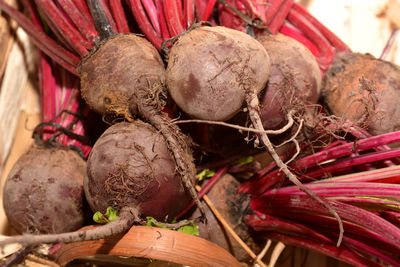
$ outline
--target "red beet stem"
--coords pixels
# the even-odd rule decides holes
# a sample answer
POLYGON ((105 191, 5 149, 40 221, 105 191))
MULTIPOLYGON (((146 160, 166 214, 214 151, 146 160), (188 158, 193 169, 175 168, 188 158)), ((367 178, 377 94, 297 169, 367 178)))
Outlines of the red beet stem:
POLYGON ((306 226, 302 224, 283 219, 278 217, 267 215, 262 215, 262 219, 257 216, 247 216, 245 220, 246 224, 247 225, 252 228, 256 231, 269 231, 285 233, 290 233, 296 235, 300 235, 320 242, 329 244, 333 245, 334 244, 332 240, 316 231, 312 228, 306 226))
POLYGON ((181 17, 179 14, 179 10, 178 5, 176 0, 165 0, 164 3, 164 12, 168 27, 171 36, 176 36, 182 33, 183 33, 184 29, 182 24, 181 21, 181 17))
MULTIPOLYGON (((322 182, 307 183, 305 186, 312 190, 323 197, 368 197, 395 198, 400 199, 400 184, 379 183, 361 182, 339 182, 334 180, 330 182, 322 182)), ((301 195, 305 194, 295 186, 286 186, 279 189, 274 189, 266 191, 262 196, 273 196, 290 194, 297 195, 301 195)), ((365 199, 367 202, 368 198, 360 198, 360 200, 365 199)))
MULTIPOLYGON (((195 13, 197 21, 203 21, 207 21, 209 19, 209 15, 207 19, 207 20, 204 20, 205 16, 205 11, 207 7, 208 3, 208 1, 200 0, 195 0, 195 13)), ((213 6, 216 4, 214 3, 212 6, 213 6)), ((208 0, 211 1, 215 1, 213 0, 208 0)), ((211 10, 210 13, 211 15, 211 10)), ((212 8, 211 9, 212 11, 212 8)))
POLYGON ((94 45, 83 38, 79 32, 57 7, 55 3, 51 1, 39 0, 35 0, 36 5, 46 18, 52 22, 48 25, 56 27, 52 30, 59 32, 71 48, 82 57, 88 56, 88 50, 94 45))
POLYGON ((85 17, 75 5, 72 0, 58 0, 59 4, 63 9, 74 24, 78 29, 84 38, 88 41, 87 44, 90 45, 87 49, 92 49, 94 46, 94 42, 98 35, 93 23, 86 17, 85 17))
MULTIPOLYGON (((330 149, 315 153, 298 160, 290 165, 294 170, 300 172, 316 166, 325 161, 350 155, 353 153, 353 149, 358 152, 370 149, 374 147, 392 143, 400 141, 400 131, 398 132, 393 132, 360 140, 356 144, 352 143, 347 143, 343 145, 337 146, 330 149)), ((247 192, 253 195, 257 195, 261 194, 270 187, 285 177, 283 173, 278 168, 263 177, 251 181, 243 188, 241 192, 247 192)))
POLYGON ((37 27, 34 26, 26 17, 10 6, 3 1, 5 0, 0 0, 0 9, 2 10, 12 17, 28 34, 31 38, 35 45, 41 50, 48 55, 54 60, 73 74, 78 75, 76 68, 80 62, 79 58, 56 43, 55 41, 48 37, 46 33, 45 33, 37 27))
MULTIPOLYGON (((298 213, 294 210, 293 212, 288 212, 280 211, 274 212, 274 216, 299 223, 304 224, 310 227, 316 231, 323 233, 335 234, 336 236, 336 231, 332 231, 332 229, 335 230, 337 224, 335 219, 331 217, 328 217, 322 214, 298 213)), ((398 254, 400 253, 400 250, 389 241, 385 238, 373 231, 369 229, 359 225, 346 221, 343 222, 346 233, 345 237, 346 236, 355 236, 358 240, 362 239, 371 244, 381 244, 381 247, 388 251, 398 254)), ((260 214, 257 216, 264 216, 264 214, 260 214)))
MULTIPOLYGON (((380 235, 386 239, 392 244, 399 249, 400 247, 400 229, 377 215, 373 213, 357 207, 337 201, 328 199, 324 200, 335 209, 343 221, 353 223, 370 230, 380 235)), ((275 211, 279 213, 283 210, 292 212, 308 214, 316 214, 330 217, 331 215, 327 210, 312 199, 305 195, 281 195, 265 196, 257 198, 251 200, 251 209, 267 214, 276 215, 275 211)))
POLYGON ((159 21, 158 16, 158 12, 154 3, 153 0, 141 0, 143 6, 152 25, 154 29, 158 36, 161 36, 161 30, 159 21))
POLYGON ((317 182, 329 182, 333 180, 341 182, 355 182, 353 181, 362 182, 371 182, 394 183, 400 183, 400 164, 395 166, 387 167, 380 169, 354 173, 322 180, 317 182))
POLYGON ((358 240, 345 236, 344 237, 344 242, 349 246, 355 249, 356 250, 368 255, 372 256, 385 262, 391 266, 400 266, 400 261, 395 258, 397 257, 393 255, 391 256, 385 253, 384 253, 380 250, 380 246, 376 244, 367 244, 358 240))
POLYGON ((289 13, 287 19, 296 27, 300 30, 312 41, 316 44, 320 51, 320 54, 317 60, 322 70, 325 71, 328 69, 333 59, 335 53, 335 49, 317 28, 301 14, 299 12, 292 8, 289 13))
POLYGON ((314 17, 306 10, 300 5, 298 3, 294 3, 293 8, 297 11, 309 21, 332 43, 334 47, 335 47, 339 50, 346 51, 350 51, 350 48, 339 38, 333 33, 314 17))
POLYGON ((319 50, 317 46, 303 35, 299 30, 295 29, 292 25, 287 22, 285 22, 285 24, 281 27, 279 31, 283 34, 292 38, 298 41, 308 48, 315 57, 319 57, 319 50))
POLYGON ((184 7, 183 12, 184 10, 183 19, 183 23, 184 27, 186 30, 190 29, 193 24, 195 20, 194 1, 195 0, 184 0, 184 7))
POLYGON ((315 251, 331 257, 348 263, 354 266, 363 267, 373 267, 377 266, 382 267, 384 266, 372 261, 365 257, 353 251, 346 247, 342 247, 338 248, 333 245, 322 244, 319 242, 313 241, 306 238, 292 236, 276 233, 268 233, 267 237, 277 241, 279 241, 288 245, 296 246, 315 251))
POLYGON ((391 150, 373 152, 353 157, 344 159, 340 159, 332 163, 323 165, 319 168, 310 171, 305 173, 303 177, 312 178, 316 178, 321 177, 325 175, 333 175, 350 166, 354 166, 381 161, 388 159, 394 158, 400 156, 400 149, 395 149, 391 150))
MULTIPOLYGON (((54 78, 52 75, 51 65, 47 57, 41 53, 39 55, 39 79, 40 91, 42 99, 41 103, 42 117, 42 121, 49 121, 56 116, 55 108, 54 104, 55 94, 54 90, 51 90, 54 86, 55 83, 54 78)), ((43 137, 46 139, 49 137, 45 134, 43 137)))
POLYGON ((135 18, 140 28, 150 42, 159 50, 161 50, 162 40, 160 37, 155 31, 147 17, 147 15, 144 9, 140 0, 129 0, 130 6, 131 11, 135 18))
POLYGON ((170 34, 169 33, 165 18, 163 10, 163 0, 156 0, 156 4, 158 12, 158 16, 160 24, 162 35, 163 40, 167 40, 171 38, 170 34))
POLYGON ((210 17, 213 9, 217 1, 218 0, 210 0, 206 2, 208 3, 207 4, 201 19, 203 21, 208 21, 208 20, 210 17))
POLYGON ((265 24, 268 25, 269 25, 282 4, 284 0, 269 0, 267 9, 265 13, 265 24))
POLYGON ((122 4, 121 0, 109 0, 110 2, 110 4, 111 12, 115 20, 117 28, 117 31, 120 33, 129 33, 130 31, 125 14, 122 4))
POLYGON ((85 0, 72 0, 74 3, 76 7, 82 15, 88 19, 92 25, 92 27, 94 27, 94 23, 90 13, 89 9, 85 0))
POLYGON ((271 21, 268 25, 269 30, 274 34, 276 34, 279 30, 290 11, 294 2, 294 0, 285 0, 283 4, 281 5, 279 9, 275 14, 275 15, 271 21))

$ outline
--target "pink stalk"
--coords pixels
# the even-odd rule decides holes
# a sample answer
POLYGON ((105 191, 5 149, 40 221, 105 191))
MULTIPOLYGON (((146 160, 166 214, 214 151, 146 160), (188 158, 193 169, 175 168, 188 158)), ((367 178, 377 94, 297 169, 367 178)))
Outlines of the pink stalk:
POLYGON ((202 21, 208 21, 208 20, 210 17, 213 9, 217 1, 218 0, 208 0, 207 3, 206 7, 202 16, 202 21))
POLYGON ((296 3, 293 5, 293 9, 297 11, 315 26, 333 45, 335 47, 340 50, 345 51, 350 51, 350 48, 333 33, 315 18, 309 13, 300 5, 296 3))
MULTIPOLYGON (((207 19, 207 20, 203 19, 205 18, 205 11, 207 8, 208 2, 210 1, 199 0, 195 0, 195 7, 196 17, 197 21, 207 21, 209 18, 209 15, 207 19)), ((211 13, 212 7, 210 10, 210 15, 211 13)), ((211 5, 214 6, 215 3, 211 5)), ((213 1, 215 0, 211 0, 213 1)))
POLYGON ((382 212, 381 213, 381 217, 386 219, 388 221, 400 228, 400 212, 387 210, 382 212))
POLYGON ((181 22, 181 17, 179 16, 179 12, 177 2, 176 0, 164 0, 164 12, 168 27, 170 33, 172 37, 181 34, 184 30, 183 26, 181 22))
POLYGON ((261 16, 261 15, 257 9, 255 7, 255 1, 251 0, 236 0, 240 2, 239 3, 243 4, 244 9, 243 10, 252 18, 260 18, 261 16))
POLYGON ((93 27, 95 27, 94 24, 94 22, 89 9, 85 0, 72 0, 74 3, 76 7, 82 15, 88 19, 93 27))
POLYGON ((372 261, 365 257, 353 251, 346 247, 342 247, 338 248, 334 245, 322 244, 319 242, 313 241, 306 238, 292 236, 276 233, 269 233, 265 236, 274 240, 279 241, 286 244, 300 247, 318 252, 331 257, 348 263, 354 266, 363 267, 373 267, 377 266, 382 267, 384 266, 372 261))
POLYGON ((183 9, 182 2, 181 0, 175 0, 176 2, 176 3, 178 14, 179 17, 178 17, 182 25, 184 25, 183 13, 183 9))
MULTIPOLYGON (((232 10, 224 6, 223 4, 219 3, 218 6, 218 12, 220 25, 223 26, 234 29, 244 32, 246 31, 245 25, 242 19, 235 14, 232 10)), ((234 8, 239 9, 239 2, 231 0, 226 0, 226 2, 234 8)))
POLYGON ((122 4, 121 0, 109 0, 111 11, 116 23, 117 28, 119 33, 129 33, 130 31, 122 4))
POLYGON ((279 31, 283 34, 292 38, 298 41, 308 48, 315 57, 318 57, 320 52, 319 51, 318 47, 312 42, 302 33, 293 26, 287 22, 285 22, 285 24, 281 27, 279 31))
POLYGON ((340 182, 370 182, 393 183, 400 183, 400 164, 395 166, 387 167, 385 168, 368 171, 363 172, 359 172, 350 174, 317 181, 319 183, 335 181, 340 182))
POLYGON ((162 35, 162 37, 164 41, 170 39, 171 37, 169 33, 165 18, 163 10, 163 0, 156 0, 156 4, 158 12, 159 19, 162 35))
POLYGON ((0 0, 0 9, 7 13, 11 17, 24 29, 31 38, 35 45, 46 54, 54 60, 73 74, 78 75, 76 68, 80 62, 80 58, 79 58, 59 45, 52 39, 48 37, 46 33, 41 30, 33 25, 26 17, 16 10, 4 2, 4 0, 0 0))
POLYGON ((154 4, 153 0, 141 0, 143 6, 146 11, 148 17, 154 29, 158 36, 161 36, 161 30, 159 21, 158 17, 158 13, 156 8, 154 4))
MULTIPOLYGON (((304 224, 316 231, 330 235, 335 234, 335 236, 331 239, 333 240, 337 239, 336 228, 337 230, 337 223, 335 218, 329 217, 322 214, 299 213, 294 210, 293 212, 275 211, 273 213, 274 216, 299 223, 304 224)), ((381 235, 363 226, 346 221, 343 221, 345 232, 345 236, 351 236, 356 239, 361 240, 362 239, 365 243, 374 244, 380 244, 381 249, 383 249, 389 252, 396 254, 400 254, 400 249, 394 245, 389 241, 381 235)), ((265 215, 262 213, 257 216, 261 217, 265 215)))
POLYGON ((81 13, 80 12, 72 1, 73 0, 57 0, 59 4, 63 9, 74 24, 78 29, 85 39, 88 40, 88 44, 92 46, 87 49, 92 49, 94 46, 94 42, 98 35, 94 25, 92 24, 90 20, 81 13))
POLYGON ((161 50, 162 40, 161 38, 155 31, 147 17, 146 13, 142 5, 140 0, 129 0, 131 11, 135 18, 140 28, 150 42, 159 50, 161 50))
POLYGON ((291 9, 294 2, 294 0, 285 0, 283 4, 280 6, 279 10, 278 10, 268 26, 269 30, 274 34, 276 34, 278 32, 282 25, 284 21, 288 15, 291 9))
MULTIPOLYGON (((41 94, 43 106, 43 121, 46 122, 52 121, 60 125, 65 128, 70 127, 73 123, 73 128, 69 129, 72 133, 84 136, 85 132, 82 120, 76 118, 74 114, 64 113, 60 116, 59 115, 64 110, 76 113, 80 111, 80 106, 79 79, 66 71, 66 70, 58 65, 48 62, 47 69, 41 68, 40 76, 43 81, 41 84, 41 94)), ((55 139, 56 142, 64 146, 75 146, 80 148, 86 158, 89 153, 91 148, 89 144, 83 143, 75 138, 61 132, 56 127, 46 126, 44 130, 43 140, 47 140, 55 135, 59 135, 55 139)))
POLYGON ((383 199, 386 197, 382 195, 382 199, 376 198, 365 197, 359 196, 361 197, 353 196, 349 197, 345 196, 336 196, 331 198, 332 199, 345 203, 351 204, 360 207, 368 209, 378 209, 376 210, 384 209, 393 208, 397 207, 397 209, 400 209, 400 202, 398 201, 394 201, 383 199))
POLYGON ((334 244, 332 240, 309 227, 303 225, 299 223, 294 222, 277 217, 268 215, 263 215, 261 219, 257 216, 247 216, 245 220, 247 226, 251 227, 253 229, 258 232, 263 231, 269 231, 285 233, 290 233, 296 235, 301 235, 308 238, 321 242, 321 243, 334 244))
POLYGON ((275 15, 278 11, 284 0, 269 0, 267 4, 268 6, 266 10, 265 17, 265 24, 268 25, 270 24, 272 20, 275 16, 275 15))
MULTIPOLYGON (((362 197, 366 196, 371 197, 395 198, 400 200, 400 184, 377 183, 359 182, 343 182, 334 181, 330 182, 320 182, 308 183, 304 185, 322 197, 362 197)), ((287 186, 277 189, 272 189, 265 192, 261 197, 273 196, 277 196, 290 194, 295 195, 304 195, 304 193, 295 186, 287 186)), ((397 205, 400 205, 400 202, 397 202, 397 205)), ((365 198, 367 202, 368 198, 365 198)), ((364 198, 359 198, 363 200, 364 198)))
POLYGON ((288 15, 287 19, 295 26, 300 30, 312 41, 317 45, 320 51, 320 54, 317 60, 320 66, 321 70, 326 71, 331 63, 333 59, 335 52, 336 52, 334 47, 332 47, 328 40, 322 34, 317 28, 300 13, 294 9, 291 9, 288 15))
POLYGON ((344 235, 343 239, 344 243, 346 243, 349 247, 353 247, 356 250, 361 252, 365 254, 381 260, 392 266, 400 266, 400 261, 395 259, 397 258, 393 255, 391 256, 384 253, 379 249, 380 247, 376 245, 378 244, 370 245, 366 244, 355 239, 350 238, 344 235))
MULTIPOLYGON (((200 199, 211 190, 214 185, 224 176, 228 169, 228 167, 226 166, 217 171, 214 175, 205 186, 203 186, 201 190, 198 193, 198 198, 200 199)), ((195 204, 192 200, 187 207, 177 216, 177 219, 181 218, 184 215, 192 208, 195 204)))
MULTIPOLYGON (((382 218, 370 212, 360 208, 333 200, 325 199, 326 202, 337 212, 344 222, 353 223, 370 230, 387 239, 391 244, 399 249, 400 247, 400 229, 382 218)), ((254 199, 251 200, 251 209, 267 214, 276 215, 275 212, 280 213, 283 211, 287 211, 305 214, 316 214, 330 217, 331 215, 327 210, 314 200, 305 195, 275 195, 271 196, 265 196, 254 199)))
MULTIPOLYGON (((364 151, 380 145, 393 143, 400 141, 400 132, 392 132, 389 133, 360 140, 355 144, 353 142, 334 147, 331 149, 318 152, 298 160, 290 165, 294 170, 294 171, 301 172, 315 166, 318 166, 325 161, 351 155, 354 149, 358 152, 364 151)), ((262 193, 270 187, 285 177, 279 169, 277 169, 262 177, 248 182, 241 188, 241 192, 247 192, 253 195, 258 195, 262 193)))
POLYGON ((183 12, 184 10, 183 19, 183 23, 184 27, 186 30, 190 29, 193 24, 195 20, 195 9, 194 0, 184 0, 184 5, 183 12))
MULTIPOLYGON (((40 52, 39 57, 39 81, 41 98, 41 113, 42 121, 49 121, 55 117, 56 115, 54 103, 55 96, 54 91, 50 89, 53 88, 55 82, 51 72, 51 66, 48 58, 40 52)), ((43 138, 46 139, 51 136, 46 132, 47 127, 43 132, 43 138)))
POLYGON ((366 164, 393 158, 400 156, 400 149, 393 149, 393 150, 373 152, 349 158, 341 159, 335 161, 335 162, 327 164, 321 164, 317 169, 306 172, 302 177, 309 178, 316 178, 321 177, 327 174, 329 175, 333 175, 338 172, 348 167, 366 164))
POLYGON ((35 0, 36 5, 47 19, 52 22, 49 26, 53 25, 56 29, 62 36, 71 48, 81 56, 82 58, 88 55, 88 50, 93 45, 87 42, 80 34, 79 32, 63 14, 58 8, 53 1, 35 0))

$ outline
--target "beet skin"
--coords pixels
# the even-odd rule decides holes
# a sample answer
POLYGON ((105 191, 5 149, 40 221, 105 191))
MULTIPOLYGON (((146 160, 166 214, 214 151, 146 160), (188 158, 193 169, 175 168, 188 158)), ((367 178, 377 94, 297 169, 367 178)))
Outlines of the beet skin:
POLYGON ((284 126, 287 121, 286 115, 292 108, 302 109, 308 104, 315 104, 318 100, 321 87, 321 73, 317 61, 310 51, 303 45, 294 39, 281 34, 264 36, 258 39, 265 48, 270 56, 271 68, 270 77, 264 95, 260 98, 261 108, 260 114, 262 119, 264 128, 276 130, 284 126))
POLYGON ((164 220, 167 215, 171 220, 189 203, 190 196, 181 184, 180 175, 177 171, 175 162, 163 136, 150 125, 138 120, 131 123, 118 123, 107 129, 95 144, 88 159, 88 167, 87 176, 84 183, 85 193, 89 204, 93 211, 99 211, 104 212, 109 205, 117 209, 124 207, 133 207, 138 209, 142 217, 151 216, 159 220, 164 220))
POLYGON ((83 188, 83 181, 86 169, 86 163, 75 151, 62 149, 50 148, 32 147, 28 152, 19 158, 9 174, 3 190, 3 199, 5 211, 8 219, 12 226, 20 233, 62 233, 76 230, 83 226, 86 217, 84 207, 85 202, 83 188))
POLYGON ((171 49, 166 74, 166 80, 167 88, 172 98, 182 110, 193 118, 222 121, 230 119, 244 107, 246 102, 246 95, 253 94, 257 95, 265 86, 269 76, 269 57, 263 46, 256 40, 245 33, 224 27, 218 26, 216 27, 200 27, 189 32, 178 39, 171 49))
POLYGON ((129 108, 131 97, 135 94, 137 90, 157 90, 164 81, 165 66, 158 52, 148 40, 133 34, 117 35, 116 36, 99 45, 99 47, 86 58, 82 62, 80 68, 82 96, 91 108, 102 115, 109 115, 130 118, 129 108))

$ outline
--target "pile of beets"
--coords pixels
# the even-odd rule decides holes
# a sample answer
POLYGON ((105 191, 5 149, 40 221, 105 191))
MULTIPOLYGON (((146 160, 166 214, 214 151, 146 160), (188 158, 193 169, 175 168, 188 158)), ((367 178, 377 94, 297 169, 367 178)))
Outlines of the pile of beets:
POLYGON ((158 222, 170 226, 182 218, 199 226, 201 236, 225 248, 241 262, 252 264, 255 259, 244 252, 224 231, 200 198, 206 193, 235 231, 255 253, 259 253, 268 239, 317 251, 356 266, 400 266, 400 148, 400 108, 396 103, 400 96, 400 68, 390 62, 354 52, 293 0, 51 0, 20 1, 18 10, 0 0, 0 10, 19 23, 39 49, 39 79, 43 121, 34 130, 35 144, 18 161, 9 174, 2 193, 6 213, 11 226, 21 234, 0 242, 0 246, 17 241, 30 250, 43 243, 67 243, 106 238, 126 232, 134 225, 146 224, 146 218, 151 217, 158 222), (102 226, 77 232, 82 226, 93 223, 90 218, 95 211, 104 214, 112 207, 119 215, 102 226), (208 173, 211 179, 205 181, 199 173, 208 173), (204 188, 198 193, 195 188, 196 183, 204 188))

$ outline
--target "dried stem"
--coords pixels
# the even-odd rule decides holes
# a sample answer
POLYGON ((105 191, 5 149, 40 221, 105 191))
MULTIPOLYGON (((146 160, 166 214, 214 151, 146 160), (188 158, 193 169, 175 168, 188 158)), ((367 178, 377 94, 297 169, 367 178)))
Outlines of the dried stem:
POLYGON ((32 235, 25 235, 13 236, 1 241, 0 242, 0 247, 13 243, 20 243, 25 246, 32 246, 40 244, 53 243, 68 243, 101 239, 121 233, 122 233, 130 229, 134 222, 139 222, 140 220, 137 209, 130 207, 125 207, 120 210, 120 213, 118 219, 110 222, 103 226, 88 230, 58 234, 32 235))
MULTIPOLYGON (((342 221, 337 213, 329 204, 316 194, 301 183, 293 173, 289 170, 288 166, 284 163, 276 152, 273 146, 268 137, 266 133, 261 133, 263 134, 259 134, 260 141, 264 144, 271 156, 274 160, 279 168, 289 179, 293 183, 298 186, 298 188, 325 208, 337 219, 339 226, 339 237, 337 243, 338 247, 341 243, 344 231, 342 221)), ((254 128, 262 130, 263 126, 258 110, 259 106, 259 101, 257 95, 248 93, 246 99, 247 105, 249 109, 249 116, 253 124, 254 128)), ((245 91, 250 91, 249 89, 245 91)))
POLYGON ((283 133, 293 126, 294 122, 293 115, 296 111, 292 110, 287 114, 288 123, 280 129, 276 130, 264 130, 256 129, 228 123, 219 121, 199 120, 195 119, 185 120, 177 120, 173 122, 174 124, 193 123, 202 123, 214 125, 218 125, 228 127, 239 130, 244 131, 256 133, 263 133, 273 135, 278 135, 283 133))

